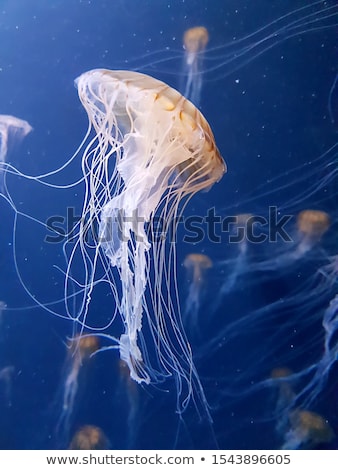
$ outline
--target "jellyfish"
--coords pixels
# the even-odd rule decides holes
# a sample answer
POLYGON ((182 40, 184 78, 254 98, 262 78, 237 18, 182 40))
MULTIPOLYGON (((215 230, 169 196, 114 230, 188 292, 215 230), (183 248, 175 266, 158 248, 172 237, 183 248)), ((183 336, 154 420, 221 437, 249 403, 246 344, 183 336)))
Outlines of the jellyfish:
POLYGON ((186 306, 184 312, 186 327, 190 330, 194 324, 196 328, 196 320, 200 307, 201 298, 203 286, 205 282, 205 272, 212 267, 212 262, 210 258, 203 254, 193 253, 186 256, 183 263, 184 267, 186 268, 190 283, 188 296, 186 302, 186 306), (194 323, 190 323, 194 320, 194 323))
POLYGON ((84 336, 86 335, 69 340, 68 347, 67 356, 64 368, 65 379, 62 388, 62 409, 57 426, 57 432, 61 431, 66 436, 68 436, 71 418, 73 414, 79 387, 83 379, 80 374, 85 372, 88 363, 93 354, 99 350, 99 340, 97 336, 90 335, 84 336))
POLYGON ((89 328, 89 309, 94 288, 98 283, 108 283, 115 301, 111 324, 119 312, 123 329, 119 336, 97 331, 97 335, 112 341, 111 349, 119 349, 120 357, 128 366, 131 378, 139 383, 157 383, 172 375, 177 384, 177 408, 180 413, 186 408, 192 396, 207 409, 205 398, 192 358, 191 350, 182 328, 175 281, 175 245, 166 248, 165 237, 151 244, 147 235, 153 230, 154 215, 166 228, 179 214, 182 197, 190 197, 198 191, 208 189, 223 176, 226 166, 217 149, 210 126, 195 106, 174 89, 149 76, 129 71, 92 70, 81 75, 76 81, 79 96, 95 134, 84 148, 82 164, 86 189, 82 216, 75 243, 71 250, 66 278, 66 291, 71 288, 73 260, 79 252, 83 262, 85 275, 82 305, 75 317, 75 323, 89 328), (87 242, 88 229, 98 225, 98 234, 93 234, 94 245, 87 242))
POLYGON ((33 130, 29 123, 16 117, 8 115, 0 115, 0 189, 1 193, 4 193, 5 187, 5 171, 6 167, 5 165, 9 150, 16 144, 20 143, 23 138, 33 130))
POLYGON ((296 449, 300 448, 307 449, 312 448, 317 445, 330 442, 334 437, 334 433, 327 420, 318 414, 307 410, 297 409, 290 413, 290 429, 286 436, 286 439, 282 449, 296 449))
POLYGON ((329 230, 331 223, 329 214, 323 210, 305 209, 297 214, 295 227, 293 232, 285 232, 287 239, 282 241, 282 246, 275 246, 271 243, 267 244, 266 259, 250 264, 250 269, 254 272, 260 273, 267 272, 270 277, 274 273, 278 275, 283 272, 282 270, 293 268, 294 264, 302 260, 307 259, 307 255, 318 246, 320 247, 319 243, 324 234, 329 230))
POLYGON ((197 106, 199 106, 200 101, 203 77, 203 62, 205 49, 209 40, 208 30, 202 26, 196 26, 185 31, 183 39, 183 43, 185 51, 184 62, 184 74, 185 82, 184 87, 182 86, 183 95, 197 106))
POLYGON ((277 411, 284 411, 287 406, 292 403, 295 397, 295 393, 292 386, 290 382, 290 378, 293 374, 293 371, 287 367, 278 367, 273 369, 270 376, 272 380, 276 381, 278 388, 278 392, 277 411))
POLYGON ((329 229, 330 225, 330 217, 326 212, 317 210, 303 210, 298 214, 297 219, 297 224, 298 232, 300 236, 300 240, 296 252, 296 257, 303 256, 306 252, 310 250, 318 243, 325 232, 329 229))
POLYGON ((239 277, 252 267, 248 264, 248 251, 250 239, 250 234, 256 218, 251 214, 240 214, 230 219, 229 236, 229 245, 239 249, 235 260, 226 260, 218 264, 225 267, 229 264, 230 268, 225 274, 225 281, 221 288, 220 294, 225 295, 233 289, 239 277))
POLYGON ((69 450, 106 450, 110 448, 110 444, 109 440, 101 428, 91 425, 84 425, 76 432, 71 441, 69 445, 69 450))

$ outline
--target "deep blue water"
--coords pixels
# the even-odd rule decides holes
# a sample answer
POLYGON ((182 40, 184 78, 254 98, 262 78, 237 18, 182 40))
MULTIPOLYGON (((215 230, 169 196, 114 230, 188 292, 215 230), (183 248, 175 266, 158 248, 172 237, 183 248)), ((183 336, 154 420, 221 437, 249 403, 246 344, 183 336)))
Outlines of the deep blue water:
MULTIPOLYGON (((191 252, 206 253, 214 263, 201 290, 201 307, 185 325, 214 423, 197 413, 193 400, 180 418, 176 412, 175 379, 148 386, 137 386, 121 373, 116 349, 93 356, 80 373, 79 388, 67 430, 58 425, 62 411, 62 400, 67 369, 66 339, 72 335, 72 325, 35 304, 22 287, 14 262, 13 249, 22 280, 33 297, 63 316, 63 288, 65 264, 61 243, 46 244, 46 227, 19 215, 13 247, 14 212, 5 200, 1 199, 0 264, 0 297, 7 305, 0 318, 0 370, 9 367, 9 378, 0 380, 0 449, 67 448, 74 433, 86 423, 101 427, 113 448, 210 448, 267 449, 280 448, 295 427, 291 414, 304 409, 323 416, 336 431, 338 423, 335 376, 335 335, 331 341, 331 374, 310 403, 299 393, 307 386, 307 375, 289 385, 298 398, 277 408, 282 388, 264 382, 275 367, 289 367, 295 374, 320 361, 324 353, 323 315, 336 294, 337 168, 338 90, 332 87, 337 75, 337 38, 338 10, 334 2, 320 2, 293 15, 284 16, 311 3, 303 0, 252 1, 158 0, 81 1, 1 0, 0 5, 0 114, 10 114, 26 120, 35 128, 8 156, 8 161, 25 174, 38 175, 59 167, 73 155, 87 131, 87 117, 77 96, 74 79, 87 70, 98 68, 137 70, 153 76, 178 89, 184 79, 183 31, 199 24, 208 28, 210 40, 206 49, 202 68, 203 82, 200 106, 214 133, 216 142, 229 170, 211 190, 197 195, 189 202, 184 214, 204 217, 211 208, 221 217, 246 213, 267 217, 270 205, 279 208, 279 215, 293 216, 286 227, 296 240, 295 218, 304 208, 328 212, 332 224, 317 245, 293 262, 282 263, 298 247, 281 242, 250 245, 243 264, 238 264, 239 246, 230 244, 225 233, 216 242, 205 237, 193 244, 183 240, 186 228, 179 226, 177 243, 178 281, 181 307, 183 312, 190 285, 182 261, 191 252), (240 265, 244 270, 224 295, 220 290, 240 265), (256 268, 269 259, 272 265, 267 272, 256 268), (270 28, 240 40, 279 18, 270 28), (298 29, 292 29, 294 21, 304 21, 298 29), (329 18, 320 15, 325 7, 329 18)), ((83 186, 62 190, 49 188, 22 177, 8 175, 8 190, 18 210, 46 223, 51 216, 65 217, 68 209, 79 215, 83 198, 83 186)), ((114 307, 112 297, 99 289, 93 297, 90 325, 99 327, 106 324, 114 307)), ((71 166, 49 181, 64 185, 81 177, 80 154, 71 166)), ((313 437, 298 447, 337 448, 336 437, 319 442, 313 437)), ((81 274, 80 264, 73 269, 81 274)))

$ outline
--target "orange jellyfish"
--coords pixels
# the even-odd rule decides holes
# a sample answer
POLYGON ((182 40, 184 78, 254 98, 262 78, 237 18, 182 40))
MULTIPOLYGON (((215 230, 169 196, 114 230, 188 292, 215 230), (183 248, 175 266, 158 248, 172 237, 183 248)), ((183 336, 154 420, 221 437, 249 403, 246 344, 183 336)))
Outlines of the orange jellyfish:
POLYGON ((203 254, 193 253, 186 256, 183 264, 187 271, 190 283, 188 296, 186 301, 185 316, 185 322, 188 329, 191 327, 190 323, 193 318, 196 320, 199 310, 202 291, 202 287, 205 281, 205 272, 212 267, 212 262, 210 258, 203 254))
POLYGON ((330 226, 330 216, 325 211, 308 209, 302 211, 297 215, 295 231, 290 241, 286 245, 286 249, 283 248, 283 252, 270 253, 270 259, 260 262, 257 264, 252 266, 252 270, 263 271, 274 271, 278 274, 280 268, 285 268, 292 265, 295 262, 302 259, 305 255, 316 247, 325 233, 326 233, 330 226))
POLYGON ((287 367, 277 367, 272 370, 270 375, 270 379, 277 393, 277 397, 276 408, 275 412, 278 419, 276 425, 276 431, 280 434, 284 434, 286 426, 288 425, 288 414, 289 410, 293 403, 296 397, 296 394, 294 389, 292 380, 293 378, 293 371, 287 367))
POLYGON ((330 442, 334 437, 334 433, 328 422, 323 417, 316 413, 306 410, 298 409, 290 413, 290 417, 289 417, 291 428, 286 436, 286 440, 282 449, 294 449, 303 448, 307 449, 312 448, 317 445, 330 442))
POLYGON ((6 161, 9 149, 22 140, 26 135, 30 133, 33 129, 27 121, 18 118, 13 116, 7 115, 0 115, 0 190, 3 194, 5 182, 4 179, 5 175, 6 161))
POLYGON ((96 426, 90 425, 85 425, 78 430, 73 437, 71 441, 69 446, 69 450, 106 450, 110 448, 110 444, 109 440, 106 436, 102 429, 96 426))
POLYGON ((329 229, 330 225, 330 217, 326 212, 318 210, 304 210, 298 214, 297 220, 297 224, 298 232, 300 236, 300 240, 297 249, 297 255, 301 256, 308 251, 314 247, 316 243, 318 243, 325 232, 329 229))
POLYGON ((121 318, 122 334, 118 337, 103 333, 99 334, 113 342, 111 348, 119 349, 121 359, 127 364, 132 378, 139 383, 157 382, 173 374, 177 382, 179 412, 186 408, 194 389, 193 384, 201 387, 192 359, 190 347, 180 326, 178 300, 172 287, 176 281, 172 276, 175 265, 175 246, 165 249, 165 236, 152 244, 148 237, 149 230, 155 230, 154 216, 168 226, 178 213, 180 201, 186 196, 191 196, 198 191, 209 188, 223 176, 226 168, 217 148, 209 124, 195 106, 178 92, 164 83, 146 75, 130 71, 114 71, 97 69, 83 74, 76 81, 79 97, 88 115, 90 126, 84 146, 82 165, 86 189, 81 222, 78 227, 77 242, 72 245, 66 277, 66 292, 70 292, 72 281, 72 263, 78 252, 83 262, 85 277, 81 291, 83 296, 82 307, 76 316, 76 323, 86 326, 92 293, 98 282, 109 285, 115 301, 112 307, 112 323, 119 312, 121 318), (98 227, 98 235, 93 234, 94 244, 87 244, 88 228, 98 227), (90 130, 95 132, 89 138, 90 130))
POLYGON ((207 29, 203 25, 186 30, 184 34, 183 41, 185 51, 184 64, 184 74, 186 82, 183 90, 182 90, 185 97, 190 100, 197 106, 199 107, 202 84, 204 51, 209 40, 209 35, 207 29))
POLYGON ((67 358, 65 365, 65 379, 63 387, 62 409, 57 428, 68 435, 70 424, 70 420, 74 410, 75 401, 81 380, 79 374, 85 372, 85 367, 93 354, 99 350, 99 340, 97 336, 90 336, 86 336, 78 337, 69 341, 67 358))
POLYGON ((292 400, 295 396, 295 392, 294 392, 290 383, 290 378, 293 374, 292 370, 287 367, 279 367, 272 370, 270 377, 277 382, 279 390, 279 402, 283 402, 283 407, 286 404, 290 404, 292 400))

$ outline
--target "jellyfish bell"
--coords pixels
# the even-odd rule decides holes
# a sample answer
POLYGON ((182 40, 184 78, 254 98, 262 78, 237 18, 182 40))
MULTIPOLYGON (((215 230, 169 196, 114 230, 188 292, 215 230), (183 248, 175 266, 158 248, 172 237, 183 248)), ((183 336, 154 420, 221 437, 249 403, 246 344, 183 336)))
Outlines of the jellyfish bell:
POLYGON ((0 115, 0 190, 3 194, 4 190, 4 179, 5 175, 6 165, 5 165, 10 148, 13 148, 15 144, 19 144, 25 136, 29 134, 33 129, 30 124, 26 121, 10 115, 0 115))
POLYGON ((9 147, 13 146, 16 142, 18 143, 27 135, 33 130, 32 126, 26 121, 10 115, 0 115, 0 161, 5 162, 9 147))
POLYGON ((71 441, 69 445, 69 450, 106 450, 110 448, 110 444, 109 440, 105 434, 102 429, 97 426, 89 425, 84 425, 76 432, 71 441))
POLYGON ((298 232, 300 236, 300 242, 296 252, 300 255, 302 255, 311 249, 315 244, 319 242, 321 238, 330 227, 330 217, 326 212, 317 210, 311 210, 307 209, 300 212, 297 217, 297 224, 298 232))
POLYGON ((226 166, 217 149, 210 126, 200 112, 178 92, 159 80, 136 72, 103 70, 97 69, 83 74, 75 81, 79 96, 95 134, 83 154, 83 171, 87 189, 83 209, 83 219, 88 225, 99 224, 99 234, 90 266, 88 260, 90 255, 83 239, 83 230, 79 230, 76 249, 81 246, 81 255, 87 270, 82 315, 82 323, 86 321, 97 265, 102 260, 106 279, 110 282, 116 305, 121 317, 124 331, 119 338, 110 337, 120 351, 120 358, 128 365, 131 377, 138 382, 150 383, 157 375, 152 365, 142 333, 142 323, 146 321, 157 357, 156 361, 165 376, 173 374, 178 382, 178 393, 182 393, 182 381, 186 384, 188 398, 180 399, 179 409, 186 406, 192 393, 192 376, 200 383, 192 361, 191 353, 185 337, 179 326, 178 313, 173 311, 175 302, 171 300, 170 277, 167 266, 173 266, 175 248, 169 249, 170 260, 165 260, 164 240, 152 246, 147 236, 145 225, 152 224, 155 213, 167 223, 179 212, 179 204, 183 197, 189 197, 198 191, 209 188, 223 176, 226 166), (112 281, 112 268, 116 268, 122 291, 121 295, 112 281), (146 294, 147 289, 152 292, 150 301, 146 294), (165 288, 168 302, 163 302, 165 288))
POLYGON ((199 52, 204 50, 209 40, 209 36, 208 31, 204 26, 197 26, 189 29, 185 31, 183 39, 184 47, 188 53, 192 57, 187 62, 193 62, 194 56, 199 52))
POLYGON ((69 354, 72 356, 76 355, 82 361, 90 358, 95 352, 99 350, 100 346, 98 337, 94 335, 84 335, 69 341, 69 354))

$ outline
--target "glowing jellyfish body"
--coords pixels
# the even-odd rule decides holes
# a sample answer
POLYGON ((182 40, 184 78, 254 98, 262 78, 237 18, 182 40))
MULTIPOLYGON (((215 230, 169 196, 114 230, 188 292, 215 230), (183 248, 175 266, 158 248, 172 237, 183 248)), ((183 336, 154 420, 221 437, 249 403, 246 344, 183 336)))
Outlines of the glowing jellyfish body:
POLYGON ((204 52, 209 39, 209 35, 207 29, 203 25, 186 30, 184 34, 183 41, 185 51, 184 64, 186 81, 183 93, 185 97, 193 102, 197 106, 199 106, 202 83, 203 70, 202 68, 204 52))
POLYGON ((283 243, 283 252, 279 253, 277 250, 271 257, 271 259, 265 260, 257 264, 251 266, 252 270, 273 272, 274 271, 278 274, 280 269, 290 267, 296 262, 305 258, 306 254, 317 246, 324 234, 326 233, 330 226, 330 217, 325 211, 317 210, 307 209, 302 211, 297 215, 295 231, 288 243, 283 243))
MULTIPOLYGON (((179 394, 182 394, 182 381, 188 386, 186 398, 191 396, 193 376, 198 380, 192 361, 190 348, 180 327, 179 312, 175 312, 170 285, 170 270, 174 268, 174 247, 166 254, 163 238, 152 246, 145 227, 154 229, 153 220, 155 213, 167 225, 177 213, 180 200, 200 190, 209 188, 223 176, 225 165, 216 147, 210 126, 200 112, 178 92, 156 79, 139 73, 127 71, 94 70, 81 75, 76 81, 79 95, 95 134, 83 153, 83 170, 86 182, 86 195, 83 210, 83 219, 87 225, 99 224, 99 237, 94 248, 94 259, 88 264, 84 230, 79 230, 78 242, 88 274, 82 312, 84 322, 87 317, 96 269, 99 261, 103 264, 106 279, 110 282, 116 305, 121 317, 124 330, 119 339, 112 337, 120 351, 120 357, 128 365, 131 377, 138 382, 150 383, 152 379, 156 380, 157 373, 151 365, 146 343, 151 339, 157 356, 156 362, 164 376, 174 375, 178 383, 179 394), (112 280, 112 268, 117 270, 121 286, 121 294, 112 280), (145 320, 150 334, 146 341, 142 335, 142 324, 145 320)), ((184 404, 179 400, 178 408, 184 408, 190 400, 183 399, 184 404)))
POLYGON ((4 188, 4 176, 5 164, 9 149, 16 143, 19 143, 26 135, 30 133, 33 129, 27 121, 18 118, 13 116, 7 115, 0 115, 0 183, 0 191, 3 192, 4 188))
POLYGON ((300 240, 299 244, 297 248, 297 256, 301 256, 311 249, 312 249, 315 244, 319 242, 324 233, 327 231, 330 226, 330 217, 326 212, 317 210, 304 210, 298 214, 297 221, 297 225, 300 236, 300 240))
POLYGON ((78 430, 73 437, 70 443, 69 448, 71 450, 106 450, 110 448, 110 444, 109 440, 101 428, 91 425, 85 425, 78 430))
POLYGON ((190 283, 188 296, 186 301, 185 316, 185 322, 188 329, 192 327, 196 326, 196 319, 200 308, 201 293, 205 278, 206 271, 212 267, 212 262, 210 258, 203 254, 193 253, 186 256, 183 264, 187 271, 189 277, 190 283), (191 325, 193 319, 195 320, 191 325))
POLYGON ((286 434, 286 440, 283 446, 283 449, 312 448, 316 445, 329 442, 334 438, 334 433, 331 427, 325 419, 316 413, 306 410, 299 410, 297 409, 291 413, 289 418, 291 427, 290 431, 286 434))

